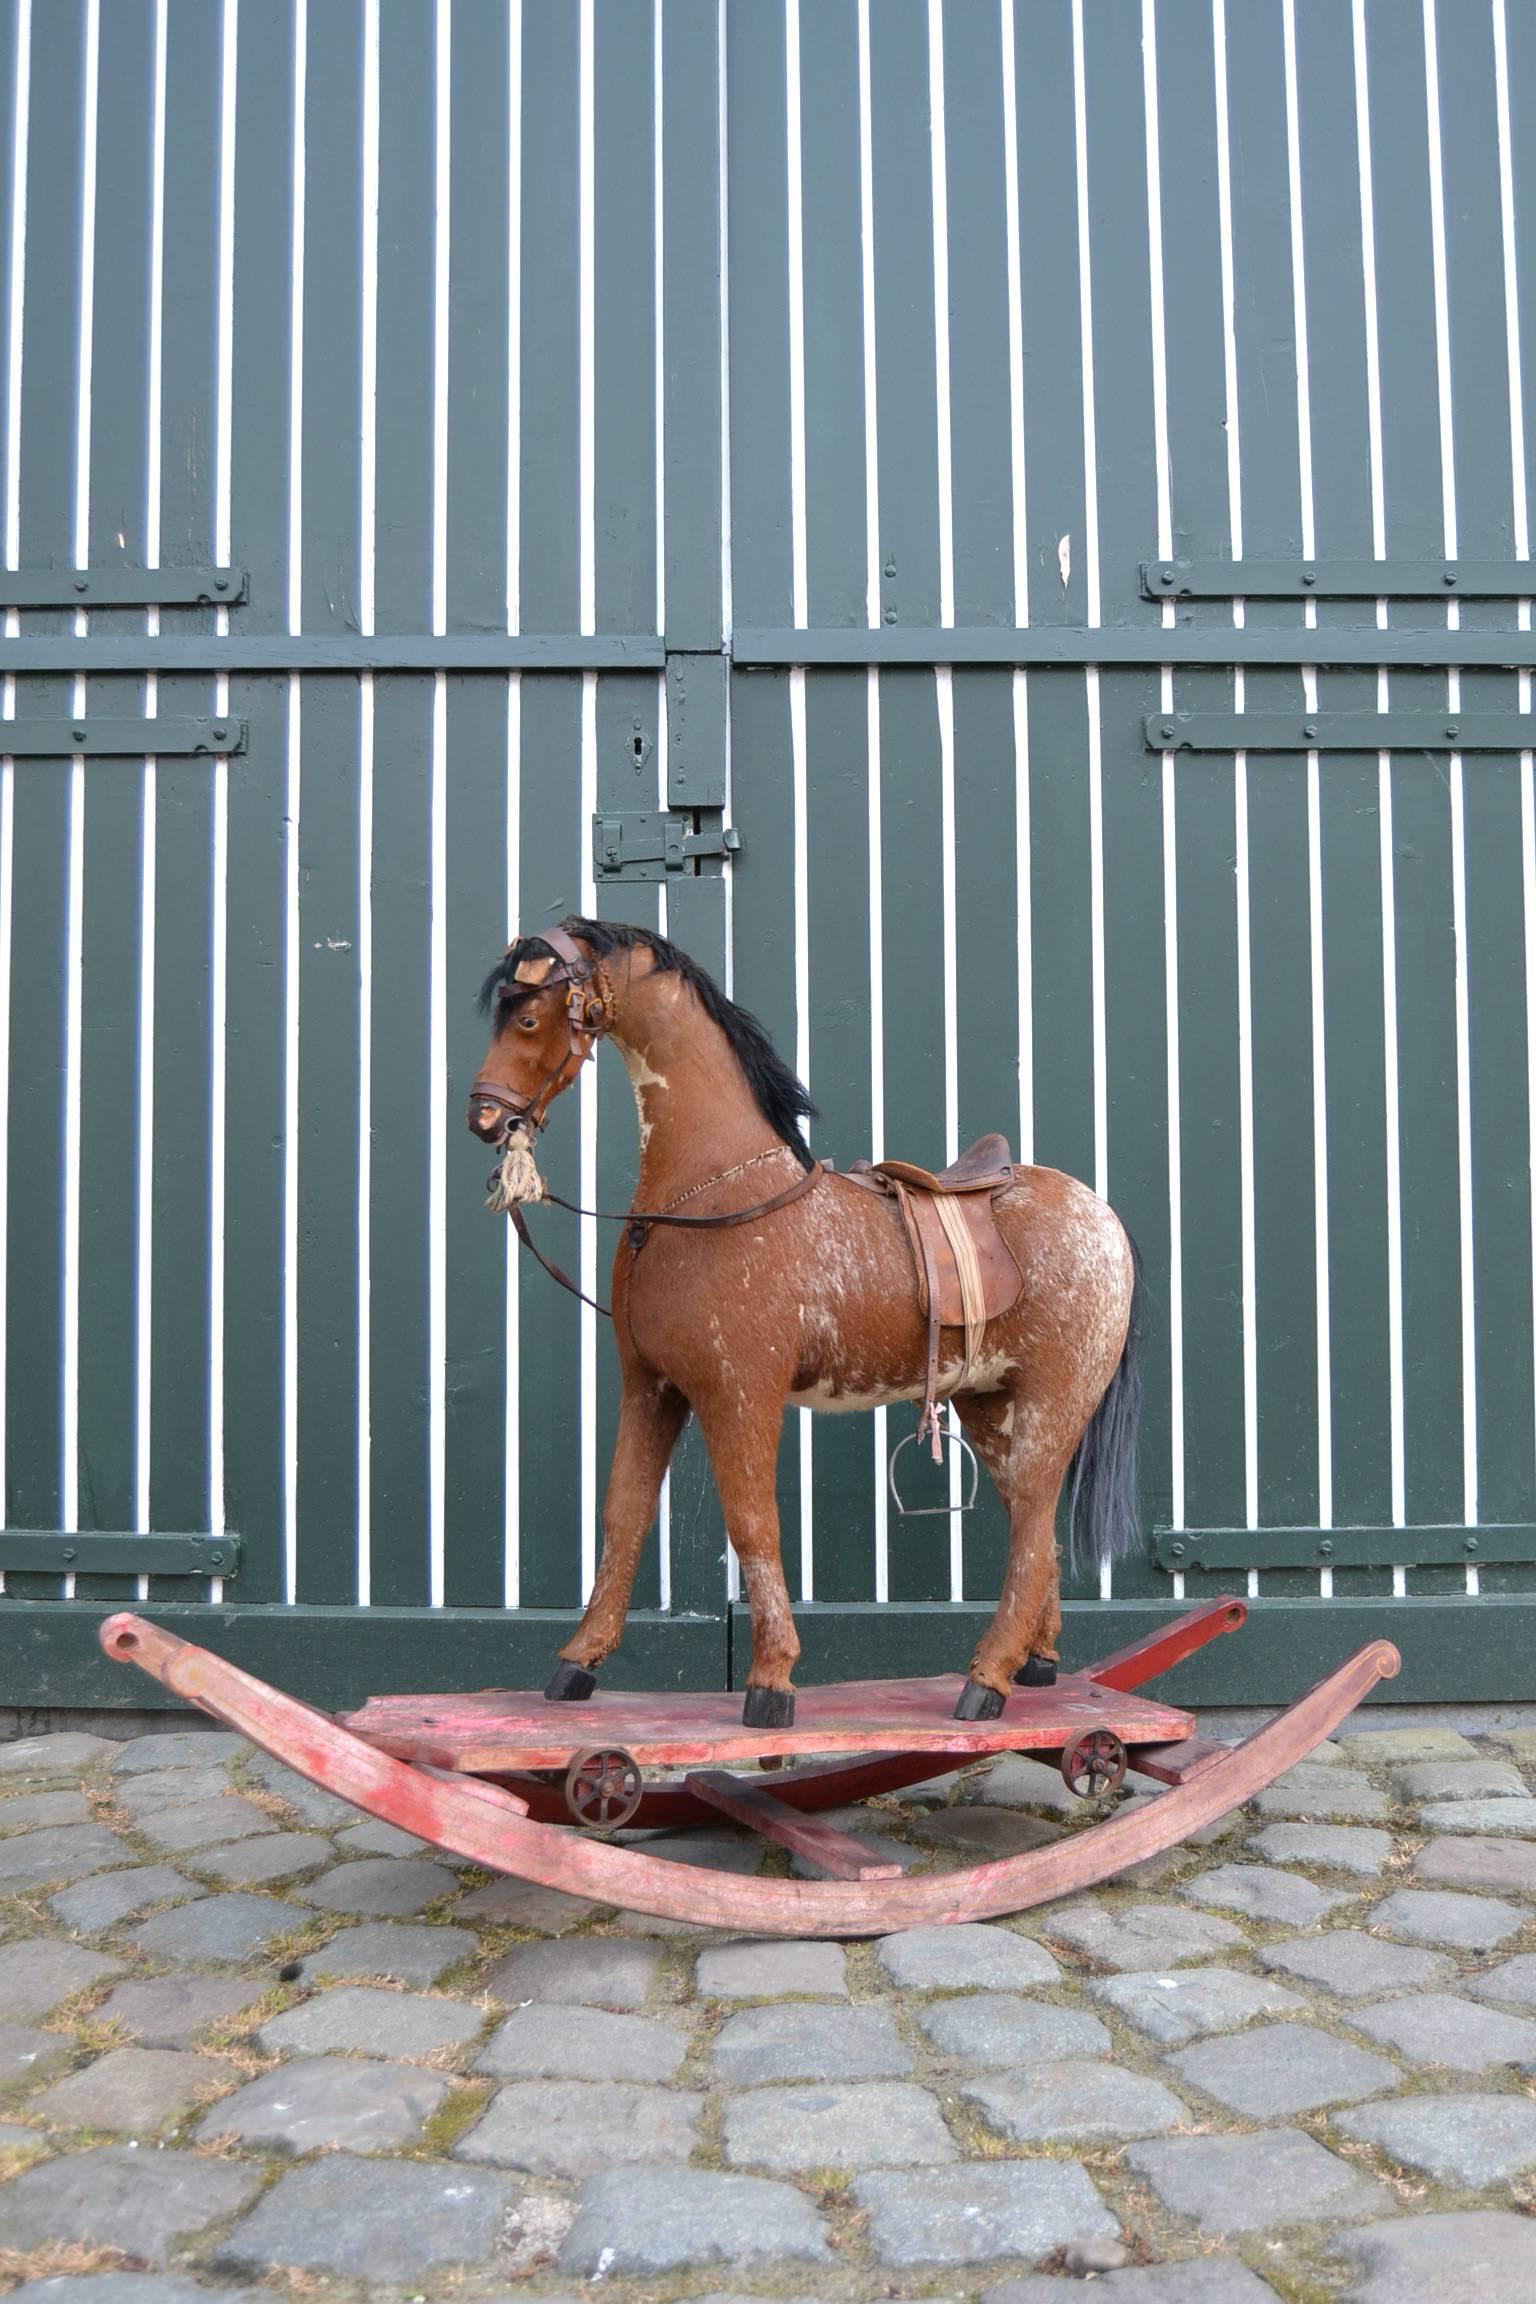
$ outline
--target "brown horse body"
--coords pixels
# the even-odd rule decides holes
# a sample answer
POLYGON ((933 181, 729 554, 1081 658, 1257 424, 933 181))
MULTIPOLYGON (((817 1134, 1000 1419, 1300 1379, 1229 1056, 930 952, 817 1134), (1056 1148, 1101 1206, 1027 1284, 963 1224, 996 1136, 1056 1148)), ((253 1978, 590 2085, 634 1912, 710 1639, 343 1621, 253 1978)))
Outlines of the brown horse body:
MULTIPOLYGON (((785 1406, 845 1413, 923 1397, 926 1335, 907 1238, 893 1203, 828 1170, 786 1205, 732 1229, 629 1228, 619 1241, 611 1299, 624 1385, 598 1573, 579 1627, 562 1652, 573 1694, 620 1644, 640 1551, 656 1513, 662 1477, 690 1409, 700 1418, 750 1603, 754 1645, 745 1718, 760 1725, 785 1721, 799 1645, 781 1563, 775 1477, 785 1406)), ((571 919, 561 940, 592 964, 581 994, 538 937, 514 945, 486 988, 497 1004, 496 1032, 470 1103, 470 1127, 498 1145, 528 1112, 536 1126, 600 1033, 615 1041, 634 1084, 642 1152, 635 1209, 704 1218, 759 1205, 797 1184, 810 1160, 792 1124, 798 1088, 753 1024, 672 948, 642 931, 571 919)), ((963 1390, 960 1338, 946 1329, 939 1382, 1010 1512, 1009 1563, 998 1608, 971 1663, 971 1687, 994 1710, 1028 1657, 1053 1658, 1060 1622, 1055 1520, 1063 1478, 1122 1365, 1133 1308, 1134 1254, 1117 1216, 1086 1186, 1052 1169, 1021 1167, 993 1205, 1023 1282, 1012 1309, 987 1324, 963 1390)))

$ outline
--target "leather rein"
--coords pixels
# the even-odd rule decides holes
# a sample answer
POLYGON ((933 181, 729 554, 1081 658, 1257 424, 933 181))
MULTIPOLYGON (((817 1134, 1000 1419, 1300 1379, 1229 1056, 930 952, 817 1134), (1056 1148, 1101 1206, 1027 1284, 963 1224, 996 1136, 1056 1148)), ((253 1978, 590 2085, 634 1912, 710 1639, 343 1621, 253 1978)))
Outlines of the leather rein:
MULTIPOLYGON (((505 1109, 512 1123, 536 1133, 543 1129, 550 1104, 575 1078, 613 1022, 613 999, 594 961, 560 928, 540 932, 539 940, 556 954, 556 966, 537 979, 527 979, 530 990, 566 982, 570 1043, 566 1054, 529 1099, 518 1099, 492 1083, 477 1082, 472 1092, 475 1101, 505 1109)), ((782 1192, 747 1208, 715 1214, 685 1215, 674 1213, 676 1202, 661 1211, 586 1209, 546 1189, 542 1199, 579 1216, 627 1224, 632 1253, 637 1255, 653 1225, 702 1230, 724 1230, 770 1215, 803 1196, 821 1180, 824 1166, 816 1161, 782 1192)), ((605 1317, 613 1318, 611 1309, 597 1302, 535 1244, 521 1206, 513 1205, 507 1211, 519 1241, 561 1286, 605 1317)), ((681 1197, 691 1197, 784 1150, 794 1153, 794 1147, 785 1141, 693 1187, 681 1197)))

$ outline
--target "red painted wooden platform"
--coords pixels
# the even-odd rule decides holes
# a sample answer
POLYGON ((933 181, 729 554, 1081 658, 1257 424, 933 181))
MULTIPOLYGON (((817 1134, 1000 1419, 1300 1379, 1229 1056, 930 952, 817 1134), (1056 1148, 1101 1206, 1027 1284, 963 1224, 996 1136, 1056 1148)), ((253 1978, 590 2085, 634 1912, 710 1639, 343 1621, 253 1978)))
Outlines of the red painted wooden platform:
POLYGON ((771 1756, 791 1758, 842 1753, 931 1753, 935 1762, 1013 1750, 1059 1750, 1085 1729, 1111 1728, 1128 1747, 1179 1743, 1194 1732, 1194 1716, 1128 1692, 1107 1688, 1085 1674, 1063 1675, 1052 1689, 1014 1689, 999 1720, 961 1723, 952 1716, 964 1679, 952 1673, 931 1678, 876 1680, 799 1689, 794 1727, 770 1731, 741 1725, 741 1692, 630 1693, 600 1690, 583 1703, 548 1703, 540 1692, 492 1690, 449 1696, 375 1696, 356 1712, 341 1716, 341 1726, 394 1755, 472 1775, 493 1776, 566 1765, 580 1749, 621 1746, 645 1766, 710 1766, 771 1756))

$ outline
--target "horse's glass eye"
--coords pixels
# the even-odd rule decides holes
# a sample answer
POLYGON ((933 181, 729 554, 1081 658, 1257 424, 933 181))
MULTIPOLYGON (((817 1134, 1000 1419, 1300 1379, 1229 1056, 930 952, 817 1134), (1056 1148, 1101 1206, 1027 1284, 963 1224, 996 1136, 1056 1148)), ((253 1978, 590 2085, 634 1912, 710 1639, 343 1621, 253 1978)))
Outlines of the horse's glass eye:
POLYGON ((519 1028, 525 1031, 535 1031, 538 1026, 538 1019, 534 1014, 525 1012, 519 1015, 516 1020, 519 1028))

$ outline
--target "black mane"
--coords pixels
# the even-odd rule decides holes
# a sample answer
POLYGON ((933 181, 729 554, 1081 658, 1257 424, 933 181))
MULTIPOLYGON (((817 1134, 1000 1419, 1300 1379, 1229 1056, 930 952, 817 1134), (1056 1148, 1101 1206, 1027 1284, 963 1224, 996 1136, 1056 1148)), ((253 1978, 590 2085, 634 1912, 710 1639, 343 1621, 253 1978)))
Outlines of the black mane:
MULTIPOLYGON (((808 1091, 774 1049, 759 1021, 726 996, 714 979, 685 952, 658 934, 642 927, 569 915, 560 927, 600 957, 638 948, 652 954, 655 970, 678 973, 722 1032, 736 1056, 755 1101, 764 1118, 809 1170, 813 1162, 798 1125, 802 1117, 816 1117, 808 1091)), ((536 934, 519 939, 488 974, 479 996, 482 1012, 489 1011, 499 991, 511 992, 510 1006, 535 988, 516 986, 514 973, 521 962, 549 951, 542 937, 536 934)))

